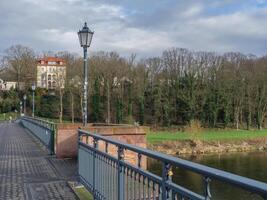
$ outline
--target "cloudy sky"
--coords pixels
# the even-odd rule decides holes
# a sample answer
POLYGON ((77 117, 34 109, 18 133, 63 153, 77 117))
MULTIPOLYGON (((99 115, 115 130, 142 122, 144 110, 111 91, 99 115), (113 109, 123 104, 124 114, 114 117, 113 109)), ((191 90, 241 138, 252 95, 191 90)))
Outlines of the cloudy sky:
POLYGON ((7 48, 15 44, 20 44, 31 47, 37 52, 48 51, 67 51, 80 53, 81 49, 78 42, 77 32, 86 20, 89 26, 95 33, 90 50, 96 51, 100 50, 111 51, 116 51, 124 55, 135 53, 142 57, 160 55, 163 50, 172 47, 181 47, 196 50, 202 50, 222 52, 229 51, 237 51, 259 55, 267 54, 267 0, 0 0, 0 55, 7 48))

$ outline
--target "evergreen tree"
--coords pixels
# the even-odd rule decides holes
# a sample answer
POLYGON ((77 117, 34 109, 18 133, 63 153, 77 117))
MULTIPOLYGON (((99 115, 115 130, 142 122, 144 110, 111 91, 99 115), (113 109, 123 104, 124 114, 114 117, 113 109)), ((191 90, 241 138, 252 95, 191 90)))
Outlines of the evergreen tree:
POLYGON ((93 91, 92 102, 92 108, 93 112, 92 117, 93 115, 93 121, 95 122, 99 122, 101 118, 100 105, 101 102, 100 89, 99 77, 96 77, 94 81, 93 91))

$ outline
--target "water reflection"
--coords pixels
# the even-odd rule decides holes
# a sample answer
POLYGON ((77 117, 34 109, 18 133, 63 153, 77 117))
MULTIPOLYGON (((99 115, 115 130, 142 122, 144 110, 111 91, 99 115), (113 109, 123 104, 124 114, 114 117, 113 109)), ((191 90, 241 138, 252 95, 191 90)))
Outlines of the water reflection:
MULTIPOLYGON (((252 152, 248 153, 239 153, 208 155, 202 155, 187 157, 183 158, 189 160, 219 169, 261 181, 267 182, 267 152, 252 152)), ((253 195, 241 189, 216 181, 212 180, 211 187, 212 199, 221 200, 227 199, 242 200, 248 199, 251 200, 255 199, 256 200, 261 198, 255 195, 253 195)), ((173 181, 176 183, 194 191, 200 194, 203 194, 204 188, 204 179, 199 175, 182 169, 174 168, 173 171, 174 172, 173 181)), ((148 167, 149 171, 153 172, 161 176, 162 165, 160 162, 153 160, 148 160, 148 167)))

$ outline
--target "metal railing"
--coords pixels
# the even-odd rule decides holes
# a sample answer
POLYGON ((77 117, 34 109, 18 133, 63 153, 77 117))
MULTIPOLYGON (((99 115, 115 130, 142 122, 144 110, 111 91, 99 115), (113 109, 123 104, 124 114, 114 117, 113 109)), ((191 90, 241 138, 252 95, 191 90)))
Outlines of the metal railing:
POLYGON ((171 199, 175 200, 182 199, 205 200, 211 199, 210 185, 212 180, 216 180, 243 189, 259 196, 266 200, 267 198, 267 184, 220 170, 216 169, 192 162, 160 153, 150 150, 132 145, 119 142, 109 138, 81 130, 78 130, 79 135, 78 148, 78 170, 80 180, 84 185, 93 195, 94 199, 129 200, 135 200, 139 199, 148 200, 163 199, 161 200, 171 199), (203 177, 203 183, 204 187, 202 195, 192 191, 173 182, 172 181, 172 167, 176 167, 196 173, 203 177), (163 167, 162 176, 158 176, 141 167, 141 161, 142 157, 152 158, 161 162, 163 167), (136 164, 131 164, 124 159, 124 153, 130 151, 136 153, 136 164), (114 155, 114 148, 116 149, 117 155, 114 155), (110 146, 113 149, 111 154, 110 146))
POLYGON ((46 146, 49 151, 51 155, 54 154, 54 143, 55 139, 56 127, 55 123, 46 121, 46 120, 35 118, 24 116, 20 118, 21 124, 30 131, 33 135, 39 139, 42 144, 46 146))

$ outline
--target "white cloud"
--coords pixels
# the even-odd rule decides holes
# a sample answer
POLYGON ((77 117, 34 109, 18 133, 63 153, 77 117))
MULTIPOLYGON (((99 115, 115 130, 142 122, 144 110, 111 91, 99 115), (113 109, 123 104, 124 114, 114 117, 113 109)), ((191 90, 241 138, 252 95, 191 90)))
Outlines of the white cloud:
POLYGON ((69 31, 70 32, 64 32, 58 29, 45 29, 38 31, 38 35, 40 39, 40 40, 52 42, 56 42, 60 44, 65 44, 69 42, 69 41, 73 41, 78 38, 76 38, 78 33, 69 31))
POLYGON ((190 7, 181 13, 180 14, 184 17, 193 17, 199 15, 203 10, 203 5, 199 4, 198 5, 194 5, 191 7, 190 7))
MULTIPOLYGON (((241 13, 233 13, 235 14, 228 15, 224 15, 216 17, 203 18, 195 21, 196 26, 204 28, 208 30, 217 30, 217 32, 223 31, 224 32, 241 35, 246 36, 253 36, 255 37, 259 36, 263 36, 266 34, 267 30, 264 26, 266 25, 266 22, 254 17, 254 13, 249 14, 241 13)), ((267 13, 261 12, 266 16, 267 16, 267 13)))
POLYGON ((116 49, 120 49, 121 51, 134 52, 140 52, 145 53, 149 51, 163 51, 161 50, 167 48, 172 45, 171 41, 166 32, 162 32, 158 31, 154 32, 135 28, 126 28, 123 32, 117 35, 114 35, 113 40, 109 43, 110 47, 116 49))

